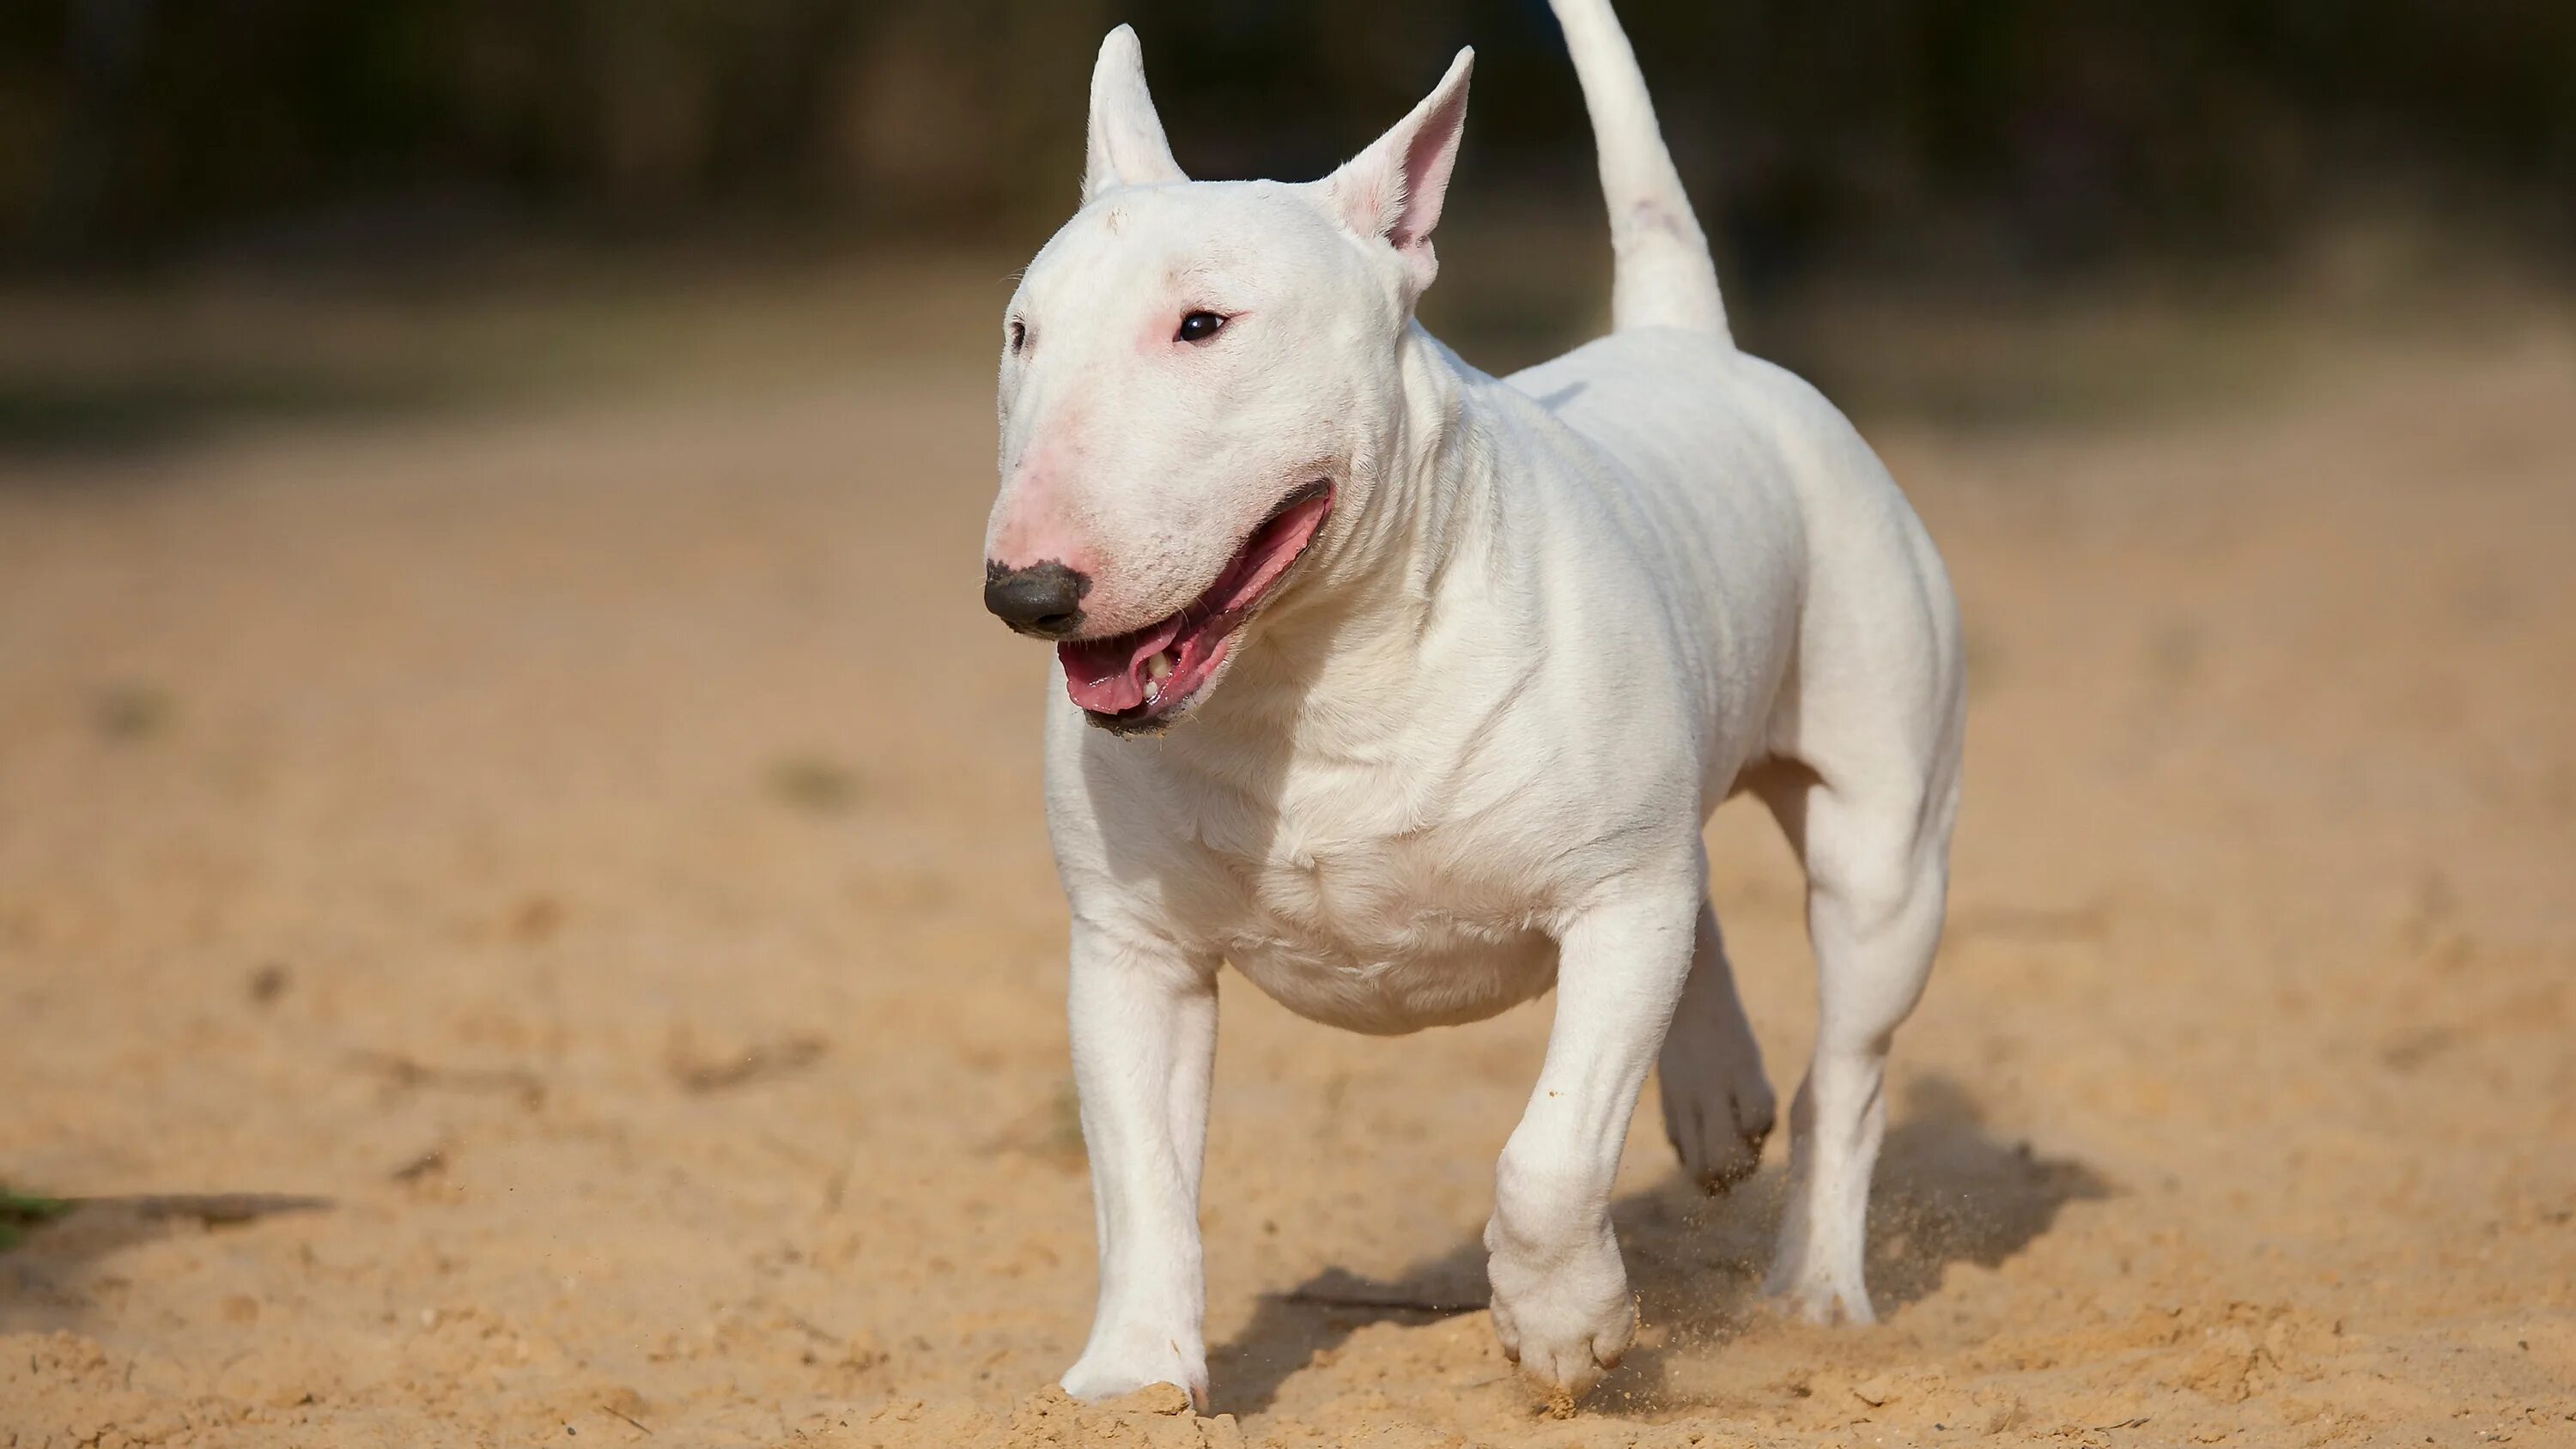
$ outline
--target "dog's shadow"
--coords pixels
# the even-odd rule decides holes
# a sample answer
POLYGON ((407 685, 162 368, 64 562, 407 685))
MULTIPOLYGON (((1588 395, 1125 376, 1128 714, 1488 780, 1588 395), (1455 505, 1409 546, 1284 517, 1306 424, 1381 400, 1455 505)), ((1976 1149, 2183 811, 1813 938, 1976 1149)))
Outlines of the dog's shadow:
MULTIPOLYGON (((1873 1301, 1882 1314, 1931 1295, 1953 1263, 1997 1266, 2046 1233, 2067 1202, 2104 1198, 2112 1190, 2102 1176, 2077 1161, 2037 1157, 2028 1144, 1993 1135, 1968 1095, 1951 1079, 1935 1076, 1914 1082, 1884 1145, 1871 1202, 1869 1268, 1873 1301)), ((1604 1387, 1603 1402, 1653 1403, 1660 1399, 1665 1355, 1731 1340, 1766 1312, 1759 1287, 1783 1208, 1783 1173, 1775 1163, 1722 1198, 1709 1198, 1680 1176, 1616 1201, 1611 1211, 1644 1323, 1661 1328, 1656 1347, 1634 1348, 1604 1387)), ((1270 1408, 1284 1382, 1366 1323, 1422 1323, 1486 1306, 1485 1248, 1472 1234, 1454 1248, 1383 1282, 1333 1268, 1290 1290, 1266 1295, 1245 1329, 1209 1353, 1213 1398, 1227 1412, 1250 1413, 1270 1408)))
POLYGON ((10 1210, 0 1213, 0 1332, 42 1331, 75 1327, 97 1300, 97 1263, 137 1244, 179 1233, 233 1231, 278 1215, 331 1211, 336 1203, 324 1197, 253 1192, 162 1194, 60 1199, 5 1197, 10 1210))

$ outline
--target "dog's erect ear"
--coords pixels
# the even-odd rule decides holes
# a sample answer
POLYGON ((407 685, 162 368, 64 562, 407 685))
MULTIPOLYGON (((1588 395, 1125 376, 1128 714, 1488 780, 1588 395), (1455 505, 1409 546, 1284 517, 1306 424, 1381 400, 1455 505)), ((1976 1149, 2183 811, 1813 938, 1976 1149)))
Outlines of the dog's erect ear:
POLYGON ((1120 24, 1105 37, 1096 62, 1090 97, 1087 161, 1081 198, 1086 205, 1106 192, 1120 187, 1184 182, 1189 179, 1175 163, 1147 86, 1139 41, 1131 26, 1120 24))
POLYGON ((1463 48, 1435 89, 1391 130, 1324 181, 1324 192, 1343 222, 1362 236, 1385 239, 1405 263, 1412 294, 1418 297, 1437 273, 1430 235, 1438 220, 1463 133, 1473 52, 1463 48))

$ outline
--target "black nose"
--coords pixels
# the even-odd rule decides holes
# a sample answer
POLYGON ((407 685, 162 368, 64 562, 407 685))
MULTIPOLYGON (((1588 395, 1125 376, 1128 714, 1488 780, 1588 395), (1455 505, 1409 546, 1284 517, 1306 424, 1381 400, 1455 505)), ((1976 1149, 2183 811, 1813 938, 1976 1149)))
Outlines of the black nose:
POLYGON ((1021 569, 1007 569, 988 560, 984 597, 987 609, 1019 632, 1045 638, 1063 638, 1078 630, 1083 617, 1078 603, 1090 587, 1090 579, 1057 561, 1044 561, 1021 569))

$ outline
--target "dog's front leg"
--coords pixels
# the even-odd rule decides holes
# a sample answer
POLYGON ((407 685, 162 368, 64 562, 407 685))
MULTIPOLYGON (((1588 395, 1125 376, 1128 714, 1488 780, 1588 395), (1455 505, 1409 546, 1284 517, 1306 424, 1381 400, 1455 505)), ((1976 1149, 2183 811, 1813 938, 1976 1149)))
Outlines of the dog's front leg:
POLYGON ((1704 891, 1703 871, 1658 888, 1636 886, 1576 917, 1561 934, 1555 1020, 1538 1084, 1498 1163, 1495 1208, 1486 1231, 1494 1324, 1505 1353, 1540 1383, 1568 1394, 1586 1391, 1620 1358, 1635 1328, 1635 1315, 1609 1213, 1609 1197, 1635 1104, 1670 1022, 1692 960, 1694 929, 1704 891))
POLYGON ((1069 1023, 1083 1137, 1090 1162, 1099 1255, 1099 1290, 1094 1324, 1085 1350, 1061 1381, 1066 1392, 1087 1401, 1160 1383, 1178 1384, 1203 1412, 1208 1403, 1198 1194, 1216 1027, 1215 962, 1194 962, 1175 949, 1118 940, 1076 921, 1071 952, 1069 1023))

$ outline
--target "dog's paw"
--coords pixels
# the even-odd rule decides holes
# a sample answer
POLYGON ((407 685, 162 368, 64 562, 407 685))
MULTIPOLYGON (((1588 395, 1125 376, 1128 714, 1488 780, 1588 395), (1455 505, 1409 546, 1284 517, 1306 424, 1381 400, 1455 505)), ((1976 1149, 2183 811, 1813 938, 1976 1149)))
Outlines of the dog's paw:
MULTIPOLYGON (((1489 1259, 1492 1322, 1504 1353, 1528 1377, 1555 1393, 1573 1397, 1587 1391, 1618 1363, 1636 1331, 1636 1314, 1617 1247, 1605 1229, 1598 1246, 1575 1254, 1527 1255, 1496 1248, 1489 1259)), ((1489 1228, 1488 1245, 1498 1236, 1489 1228)))
POLYGON ((1783 1313, 1814 1324, 1866 1326, 1875 1323, 1875 1316, 1865 1287, 1857 1269, 1839 1273, 1785 1261, 1775 1264, 1764 1285, 1764 1292, 1783 1313))
POLYGON ((1666 1134, 1686 1174, 1710 1194, 1722 1193, 1757 1170, 1764 1145, 1776 1124, 1776 1099, 1760 1067, 1758 1056, 1714 1049, 1716 1044, 1669 1042, 1659 1065, 1660 1098, 1666 1134))
POLYGON ((1078 1361, 1063 1376, 1059 1384, 1069 1396, 1086 1403, 1096 1403, 1157 1385, 1174 1385, 1186 1393, 1194 1410, 1204 1414, 1209 1408, 1209 1385, 1203 1352, 1167 1336, 1140 1332, 1095 1336, 1078 1361))

